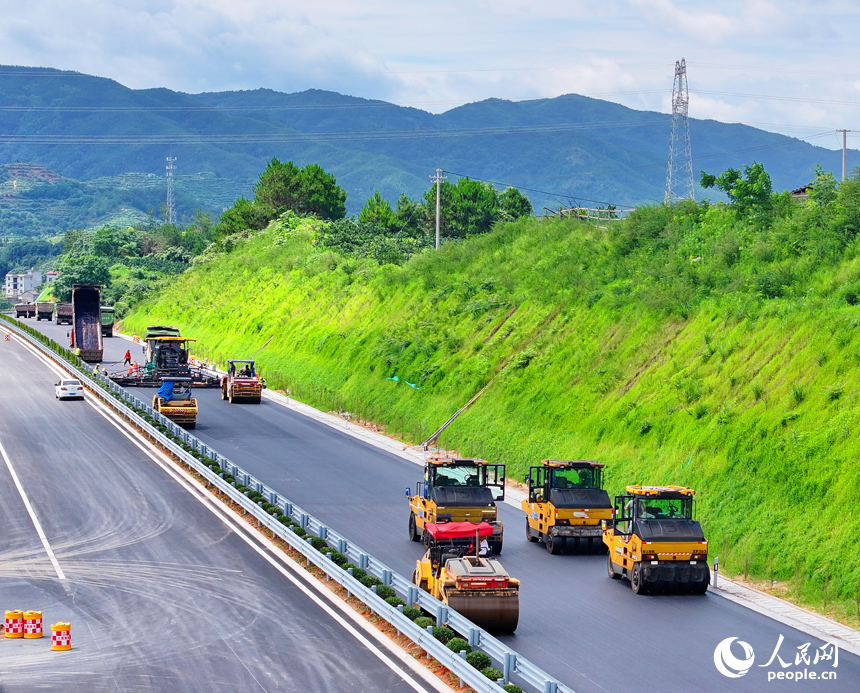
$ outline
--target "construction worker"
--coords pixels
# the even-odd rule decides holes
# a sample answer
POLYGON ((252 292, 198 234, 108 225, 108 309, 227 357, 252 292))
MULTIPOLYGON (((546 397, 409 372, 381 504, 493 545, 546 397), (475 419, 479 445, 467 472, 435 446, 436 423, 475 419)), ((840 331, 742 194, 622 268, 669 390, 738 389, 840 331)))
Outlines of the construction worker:
POLYGON ((79 347, 75 347, 74 354, 77 358, 80 358, 81 351, 79 347))
POLYGON ((127 350, 124 357, 124 364, 122 365, 129 365, 130 367, 131 361, 131 357, 130 350, 127 350))

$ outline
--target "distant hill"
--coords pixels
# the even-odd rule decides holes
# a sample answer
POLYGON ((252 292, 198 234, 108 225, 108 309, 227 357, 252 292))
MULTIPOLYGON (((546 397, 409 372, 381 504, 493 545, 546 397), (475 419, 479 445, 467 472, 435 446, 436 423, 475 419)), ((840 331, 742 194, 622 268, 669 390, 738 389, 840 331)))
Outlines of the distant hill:
MULTIPOLYGON (((429 176, 436 168, 520 187, 530 196, 537 210, 581 200, 630 205, 662 198, 671 117, 576 95, 519 102, 492 99, 459 107, 438 115, 387 103, 316 90, 287 94, 264 89, 191 95, 163 89, 131 90, 110 79, 45 68, 0 67, 0 164, 31 162, 62 177, 54 181, 45 178, 22 196, 3 183, 4 201, 16 201, 19 217, 0 214, 0 236, 52 227, 56 230, 109 219, 127 209, 144 215, 165 201, 164 168, 166 155, 178 157, 177 204, 180 217, 189 217, 197 207, 217 214, 240 195, 248 195, 255 179, 272 156, 302 164, 315 161, 334 174, 349 194, 348 209, 355 214, 376 188, 393 201, 404 191, 415 198, 429 188, 429 176), (40 207, 32 197, 53 202, 40 207)), ((841 168, 841 153, 751 127, 691 119, 691 133, 696 168, 716 172, 756 160, 765 163, 778 189, 795 188, 809 181, 815 163, 833 171, 841 168)), ((860 164, 860 152, 850 151, 850 165, 860 164)))

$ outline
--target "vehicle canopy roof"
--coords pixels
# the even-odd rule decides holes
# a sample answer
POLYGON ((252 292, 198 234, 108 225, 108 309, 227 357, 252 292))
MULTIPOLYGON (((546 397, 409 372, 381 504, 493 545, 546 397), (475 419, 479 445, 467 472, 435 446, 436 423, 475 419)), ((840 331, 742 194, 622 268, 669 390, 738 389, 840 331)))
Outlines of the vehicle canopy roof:
POLYGON ((436 540, 467 538, 475 537, 477 533, 481 537, 491 536, 493 532, 493 527, 489 524, 485 522, 477 523, 467 522, 452 522, 439 524, 429 523, 425 524, 425 530, 436 540))
POLYGON ((229 359, 228 362, 230 364, 250 364, 252 365, 256 362, 252 359, 247 360, 233 359, 229 359))
POLYGON ((669 498, 678 498, 691 497, 696 493, 693 489, 681 486, 669 485, 671 486, 646 486, 632 485, 625 488, 627 492, 634 495, 646 497, 669 498))
POLYGON ((191 383, 194 381, 191 377, 175 376, 165 376, 160 379, 163 384, 168 382, 184 384, 191 383))
POLYGON ((601 468, 605 466, 604 463, 587 460, 551 460, 547 459, 542 461, 542 464, 547 467, 562 468, 601 468))
POLYGON ((426 457, 426 463, 435 466, 484 466, 490 464, 485 460, 477 458, 456 458, 434 457, 426 457))
POLYGON ((115 312, 115 307, 113 306, 100 306, 100 310, 103 312, 115 312))
POLYGON ((195 338, 188 338, 177 335, 173 336, 146 336, 146 341, 186 342, 197 341, 195 338))

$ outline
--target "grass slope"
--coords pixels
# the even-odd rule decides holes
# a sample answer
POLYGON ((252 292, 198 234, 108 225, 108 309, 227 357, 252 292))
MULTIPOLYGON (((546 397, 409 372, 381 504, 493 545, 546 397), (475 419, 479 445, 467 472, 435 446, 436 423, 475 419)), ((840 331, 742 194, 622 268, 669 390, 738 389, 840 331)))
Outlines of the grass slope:
POLYGON ((442 445, 508 465, 509 475, 522 479, 529 466, 545 458, 595 458, 607 463, 611 493, 630 483, 691 485, 698 490, 699 513, 716 554, 730 571, 784 581, 805 601, 853 603, 860 589, 860 557, 854 548, 860 520, 853 510, 860 499, 858 383, 860 379, 860 307, 855 305, 860 265, 855 241, 822 260, 829 236, 810 232, 806 211, 791 212, 763 232, 736 218, 731 210, 690 206, 685 210, 649 210, 617 230, 605 231, 566 221, 530 221, 502 226, 491 234, 420 254, 400 268, 342 257, 314 246, 314 221, 292 231, 276 225, 221 256, 193 268, 151 302, 139 306, 124 322, 140 334, 147 324, 176 324, 198 341, 200 355, 216 359, 247 358, 272 335, 276 337, 257 357, 269 384, 323 408, 341 408, 388 425, 390 432, 422 441, 483 386, 486 393, 442 435, 442 445))

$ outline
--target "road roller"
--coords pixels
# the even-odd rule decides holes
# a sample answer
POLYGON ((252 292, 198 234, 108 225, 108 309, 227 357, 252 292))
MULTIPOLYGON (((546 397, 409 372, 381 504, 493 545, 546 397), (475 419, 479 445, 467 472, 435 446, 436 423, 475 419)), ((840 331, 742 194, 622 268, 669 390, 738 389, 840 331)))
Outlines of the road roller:
POLYGON ((489 540, 493 535, 493 527, 488 523, 451 522, 442 524, 428 523, 424 527, 430 543, 425 554, 417 563, 413 578, 414 583, 480 627, 492 633, 503 634, 512 633, 517 629, 519 613, 519 581, 509 576, 499 561, 490 557, 489 540))
POLYGON ((532 466, 526 479, 529 487, 529 497, 522 501, 522 508, 526 514, 526 538, 532 542, 542 541, 550 554, 582 550, 605 551, 605 546, 602 539, 601 520, 612 518, 612 502, 607 492, 602 489, 602 463, 585 460, 544 460, 541 466, 532 466))
POLYGON ((703 595, 707 590, 710 580, 708 565, 708 545, 699 522, 695 520, 694 489, 680 486, 637 486, 626 486, 626 493, 615 497, 613 519, 602 521, 604 543, 608 546, 608 574, 612 579, 628 578, 634 593, 639 594, 661 591, 677 591, 703 595))
POLYGON ((162 378, 160 388, 153 397, 152 408, 177 424, 187 429, 195 429, 198 410, 197 402, 191 392, 192 379, 187 377, 162 378))
POLYGON ((409 538, 414 541, 423 541, 427 548, 431 542, 426 532, 426 525, 454 522, 488 523, 493 529, 492 536, 487 539, 494 554, 501 554, 503 538, 503 525, 497 514, 496 502, 505 500, 505 464, 490 464, 485 460, 473 458, 450 458, 432 455, 425 458, 424 480, 417 483, 415 496, 408 487, 405 492, 409 499, 410 511, 408 526, 409 538))

